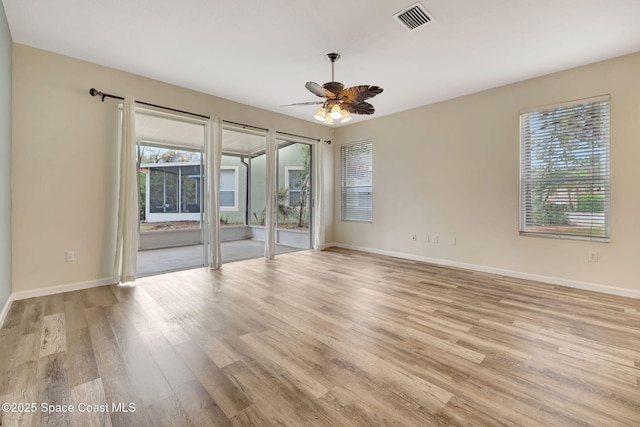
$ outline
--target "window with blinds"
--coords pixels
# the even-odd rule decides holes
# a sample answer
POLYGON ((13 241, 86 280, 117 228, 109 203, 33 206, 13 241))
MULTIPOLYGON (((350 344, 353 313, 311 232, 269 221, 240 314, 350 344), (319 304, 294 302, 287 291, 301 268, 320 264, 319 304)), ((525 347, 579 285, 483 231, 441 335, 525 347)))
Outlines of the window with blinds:
POLYGON ((341 221, 372 222, 372 201, 373 197, 372 176, 372 141, 366 141, 341 146, 341 221))
POLYGON ((520 232, 524 234, 550 235, 562 237, 609 240, 609 191, 610 187, 609 138, 610 118, 609 95, 524 111, 520 115, 521 162, 520 217, 520 232))

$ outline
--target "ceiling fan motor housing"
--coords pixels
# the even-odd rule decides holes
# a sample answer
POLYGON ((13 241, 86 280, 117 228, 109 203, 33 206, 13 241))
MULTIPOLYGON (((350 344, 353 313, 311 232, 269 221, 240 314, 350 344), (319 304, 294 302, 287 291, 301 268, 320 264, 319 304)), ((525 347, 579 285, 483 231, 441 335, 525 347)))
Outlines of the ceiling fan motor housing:
POLYGON ((344 84, 343 84, 339 82, 328 82, 324 84, 323 83, 323 87, 334 94, 339 94, 344 88, 344 84))

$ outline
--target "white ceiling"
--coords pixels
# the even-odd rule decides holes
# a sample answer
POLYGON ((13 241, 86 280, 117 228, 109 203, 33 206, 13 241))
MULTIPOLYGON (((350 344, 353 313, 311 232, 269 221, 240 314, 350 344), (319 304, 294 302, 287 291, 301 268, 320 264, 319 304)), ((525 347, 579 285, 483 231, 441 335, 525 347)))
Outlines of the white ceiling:
MULTIPOLYGON (((335 78, 347 86, 369 84, 384 87, 384 92, 371 100, 376 109, 376 117, 629 53, 640 51, 640 0, 421 0, 434 21, 411 33, 392 18, 393 14, 413 4, 415 0, 347 0, 331 2, 304 0, 243 0, 239 1, 205 0, 2 0, 14 42, 24 44, 134 73, 242 103, 311 121, 317 106, 280 107, 284 104, 320 100, 305 89, 304 84, 310 80, 321 84, 331 80, 330 64, 324 56, 331 51, 343 55, 336 65, 335 78)), ((96 89, 109 93, 111 88, 104 86, 96 89)), ((370 118, 358 116, 351 123, 370 118)))

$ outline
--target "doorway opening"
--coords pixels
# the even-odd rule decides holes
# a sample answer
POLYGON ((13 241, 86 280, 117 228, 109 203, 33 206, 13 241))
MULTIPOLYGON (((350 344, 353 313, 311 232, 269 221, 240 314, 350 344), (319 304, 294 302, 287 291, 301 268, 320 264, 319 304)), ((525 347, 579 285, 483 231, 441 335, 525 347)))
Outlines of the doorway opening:
MULTIPOLYGON (((225 126, 223 133, 220 188, 220 227, 222 258, 223 263, 263 257, 265 241, 266 187, 266 133, 232 126, 225 126)), ((311 241, 309 227, 309 208, 311 177, 307 179, 306 187, 302 188, 305 177, 301 172, 310 171, 311 152, 310 145, 306 157, 303 149, 288 141, 279 141, 278 157, 283 159, 278 163, 278 208, 276 235, 276 255, 311 248, 311 241), (304 206, 299 217, 301 199, 304 206), (297 227, 300 220, 302 225, 297 227), (305 166, 305 159, 309 164, 305 166)))
MULTIPOLYGON (((140 109, 136 113, 137 161, 139 176, 139 226, 140 240, 137 275, 141 276, 206 266, 208 227, 204 203, 206 192, 204 143, 205 121, 140 109)), ((265 256, 266 176, 266 132, 252 128, 224 123, 223 127, 219 183, 220 235, 222 263, 265 256)), ((312 248, 313 201, 312 156, 313 148, 310 142, 282 137, 278 133, 276 159, 277 172, 275 178, 277 191, 275 240, 275 255, 312 248)))
POLYGON ((204 172, 203 161, 205 121, 146 109, 136 108, 136 159, 138 171, 139 197, 139 242, 137 276, 142 276, 204 266, 206 257, 204 242, 205 231, 204 216, 204 172))
POLYGON ((139 205, 140 209, 138 265, 137 275, 142 276, 162 272, 201 267, 205 264, 205 249, 203 243, 203 191, 202 187, 203 177, 202 152, 174 147, 170 148, 138 144, 139 172, 139 205))
POLYGON ((276 243, 300 249, 310 249, 312 245, 311 235, 312 213, 311 197, 312 191, 312 146, 307 143, 297 142, 286 140, 279 140, 277 156, 277 212, 276 243))

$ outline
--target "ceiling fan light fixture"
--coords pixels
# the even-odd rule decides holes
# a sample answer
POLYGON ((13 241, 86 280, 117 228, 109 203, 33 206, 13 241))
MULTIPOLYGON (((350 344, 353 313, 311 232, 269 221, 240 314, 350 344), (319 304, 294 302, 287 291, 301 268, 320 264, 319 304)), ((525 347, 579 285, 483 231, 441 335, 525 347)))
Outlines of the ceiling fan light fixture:
POLYGON ((352 118, 347 110, 343 109, 341 113, 341 123, 345 123, 351 120, 352 118))
POLYGON ((324 106, 320 108, 314 117, 317 120, 323 122, 325 121, 327 115, 327 111, 325 107, 324 106))
POLYGON ((336 103, 332 106, 330 114, 331 118, 336 120, 342 118, 342 114, 341 110, 340 105, 336 103))
POLYGON ((340 123, 346 123, 352 119, 352 114, 372 115, 375 111, 373 106, 365 101, 381 93, 384 90, 378 86, 370 85, 361 85, 345 88, 343 83, 335 81, 334 74, 334 64, 341 56, 336 53, 330 53, 326 55, 331 63, 331 73, 332 80, 322 85, 312 81, 306 81, 305 88, 318 97, 323 98, 323 102, 306 102, 288 105, 317 105, 322 104, 322 107, 317 111, 313 117, 317 120, 325 124, 334 124, 334 121, 340 120, 340 123))

